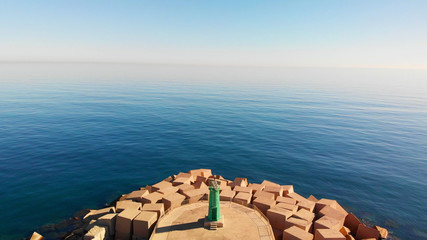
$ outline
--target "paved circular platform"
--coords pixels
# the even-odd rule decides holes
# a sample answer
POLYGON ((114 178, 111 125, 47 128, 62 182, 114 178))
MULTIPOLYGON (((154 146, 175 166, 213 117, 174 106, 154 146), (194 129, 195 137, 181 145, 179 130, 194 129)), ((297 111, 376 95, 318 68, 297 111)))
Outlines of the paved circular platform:
POLYGON ((208 202, 199 202, 179 207, 171 211, 159 221, 156 232, 152 236, 151 240, 184 239, 221 239, 270 240, 275 240, 272 234, 270 225, 259 213, 252 209, 232 202, 221 202, 221 214, 224 215, 224 228, 219 228, 216 230, 210 230, 204 227, 204 220, 208 210, 208 202))

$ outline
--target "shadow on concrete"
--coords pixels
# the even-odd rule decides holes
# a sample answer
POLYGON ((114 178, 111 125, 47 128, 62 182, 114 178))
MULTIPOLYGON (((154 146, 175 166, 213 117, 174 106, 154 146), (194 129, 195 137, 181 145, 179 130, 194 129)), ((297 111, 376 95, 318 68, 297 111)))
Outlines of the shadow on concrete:
POLYGON ((158 233, 162 233, 172 231, 179 231, 193 229, 200 228, 204 228, 204 218, 202 218, 197 220, 197 222, 186 223, 173 225, 165 227, 158 227, 156 231, 158 233))

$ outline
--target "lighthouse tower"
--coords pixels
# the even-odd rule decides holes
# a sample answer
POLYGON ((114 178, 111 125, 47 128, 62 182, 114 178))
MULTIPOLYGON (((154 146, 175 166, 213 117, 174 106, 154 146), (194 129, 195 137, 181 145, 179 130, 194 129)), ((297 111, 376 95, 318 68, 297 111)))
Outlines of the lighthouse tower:
POLYGON ((209 228, 211 230, 215 230, 218 228, 222 228, 224 225, 224 217, 221 213, 220 208, 220 188, 216 180, 215 179, 211 179, 209 183, 209 191, 210 189, 209 198, 209 206, 208 215, 206 216, 204 226, 209 228))
POLYGON ((220 192, 219 194, 220 188, 217 183, 216 180, 211 180, 210 182, 209 191, 210 189, 209 200, 209 208, 208 217, 209 221, 218 221, 221 219, 220 206, 220 192))

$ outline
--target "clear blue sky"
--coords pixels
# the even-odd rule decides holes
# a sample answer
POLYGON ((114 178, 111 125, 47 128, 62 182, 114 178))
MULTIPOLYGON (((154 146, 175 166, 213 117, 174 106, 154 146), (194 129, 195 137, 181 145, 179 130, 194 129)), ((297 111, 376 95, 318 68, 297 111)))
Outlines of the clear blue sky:
POLYGON ((411 1, 374 0, 336 1, 247 1, 200 1, 94 1, 66 0, 14 1, 0 1, 0 61, 92 61, 218 64, 292 66, 329 66, 406 67, 427 68, 427 0, 411 1))

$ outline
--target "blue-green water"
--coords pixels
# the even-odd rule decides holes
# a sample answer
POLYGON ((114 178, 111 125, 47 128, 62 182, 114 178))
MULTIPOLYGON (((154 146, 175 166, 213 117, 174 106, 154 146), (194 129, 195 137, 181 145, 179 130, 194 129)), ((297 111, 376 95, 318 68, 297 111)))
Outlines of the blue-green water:
POLYGON ((300 68, 292 69, 225 67, 89 64, 0 64, 0 207, 0 239, 17 239, 28 234, 39 226, 71 216, 75 211, 85 208, 97 208, 121 194, 147 184, 152 184, 174 173, 196 168, 212 168, 214 172, 231 179, 242 175, 254 183, 267 179, 283 184, 293 184, 297 192, 305 196, 312 194, 319 198, 333 198, 361 218, 387 228, 400 239, 426 239, 427 207, 427 72, 419 70, 306 69, 300 68))

